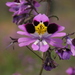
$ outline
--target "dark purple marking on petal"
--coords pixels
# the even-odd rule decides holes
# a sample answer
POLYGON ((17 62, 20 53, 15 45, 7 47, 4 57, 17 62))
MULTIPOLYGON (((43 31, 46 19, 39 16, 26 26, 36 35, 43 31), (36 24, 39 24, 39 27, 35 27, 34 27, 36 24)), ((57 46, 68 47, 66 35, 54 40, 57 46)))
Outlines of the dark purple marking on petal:
POLYGON ((53 23, 49 24, 49 25, 47 29, 47 32, 50 34, 52 34, 56 32, 57 30, 58 32, 58 25, 54 23, 53 23))
POLYGON ((34 33, 35 32, 35 28, 34 28, 33 24, 26 24, 25 27, 28 33, 34 33))
POLYGON ((48 26, 48 21, 44 22, 44 25, 47 26, 48 26))
POLYGON ((73 46, 75 46, 75 37, 72 41, 73 46))
POLYGON ((57 51, 57 53, 61 53, 61 56, 63 54, 63 50, 61 49, 57 51))
POLYGON ((14 0, 14 2, 20 3, 20 1, 18 0, 14 0))
POLYGON ((33 1, 33 4, 37 3, 35 2, 37 1, 33 1))
POLYGON ((66 48, 64 49, 59 49, 58 51, 59 53, 63 53, 65 51, 70 52, 68 51, 72 51, 70 49, 66 48))
POLYGON ((38 21, 34 20, 33 22, 36 27, 39 23, 38 21))

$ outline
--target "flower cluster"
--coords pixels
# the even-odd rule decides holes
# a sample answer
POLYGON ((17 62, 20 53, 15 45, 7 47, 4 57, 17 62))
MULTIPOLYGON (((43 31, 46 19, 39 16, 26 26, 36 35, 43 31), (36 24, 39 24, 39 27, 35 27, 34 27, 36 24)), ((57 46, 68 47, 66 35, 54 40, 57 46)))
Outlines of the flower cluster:
MULTIPOLYGON (((11 12, 13 12, 13 22, 17 24, 19 29, 21 29, 21 31, 17 31, 18 34, 23 35, 26 37, 21 37, 17 39, 11 37, 12 41, 13 40, 12 44, 16 42, 20 45, 18 46, 21 47, 25 46, 29 48, 30 49, 28 46, 30 45, 32 49, 33 53, 35 52, 33 51, 38 51, 43 53, 43 57, 41 58, 39 55, 35 54, 42 59, 43 63, 43 68, 48 71, 52 70, 52 69, 57 67, 57 63, 54 60, 54 59, 51 54, 52 54, 52 51, 54 51, 54 53, 58 55, 59 59, 66 60, 70 59, 71 56, 75 56, 75 39, 74 37, 73 39, 69 37, 74 33, 70 34, 67 35, 65 32, 61 32, 66 28, 63 26, 59 25, 55 23, 50 23, 50 18, 44 14, 38 13, 37 8, 38 7, 41 5, 36 1, 34 0, 14 0, 14 2, 7 2, 6 5, 11 8, 8 10, 11 12)), ((9 44, 8 48, 10 46, 9 44)))
POLYGON ((11 12, 15 13, 13 14, 13 22, 17 24, 22 24, 26 18, 28 18, 31 15, 31 12, 32 14, 34 13, 36 15, 37 14, 37 7, 39 7, 39 3, 34 0, 15 0, 14 2, 7 2, 6 5, 11 8, 9 10, 11 12), (32 12, 34 12, 32 13, 32 12))
POLYGON ((67 34, 65 37, 66 41, 66 45, 62 48, 56 50, 56 52, 59 56, 61 59, 66 60, 70 59, 71 56, 75 56, 75 38, 71 39, 73 38, 70 38, 67 34))

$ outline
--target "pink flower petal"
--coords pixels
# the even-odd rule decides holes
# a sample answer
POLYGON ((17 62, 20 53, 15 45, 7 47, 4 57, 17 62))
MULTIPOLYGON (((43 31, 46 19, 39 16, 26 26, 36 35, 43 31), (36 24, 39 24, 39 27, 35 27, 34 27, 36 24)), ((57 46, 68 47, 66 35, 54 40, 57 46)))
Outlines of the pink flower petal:
POLYGON ((16 12, 16 10, 12 8, 10 8, 9 11, 12 12, 16 12))
POLYGON ((30 36, 31 35, 26 32, 21 31, 17 31, 18 34, 30 36))
POLYGON ((44 14, 37 14, 39 15, 35 16, 33 20, 35 20, 39 22, 42 21, 42 22, 49 21, 49 18, 44 14))
POLYGON ((72 74, 72 68, 71 67, 67 69, 66 72, 68 74, 72 74))
POLYGON ((28 41, 21 43, 19 43, 20 48, 21 47, 26 46, 34 42, 36 40, 30 40, 32 41, 28 41))
POLYGON ((41 18, 41 19, 43 22, 48 21, 49 23, 49 19, 44 13, 41 18))
POLYGON ((48 50, 49 46, 48 44, 46 45, 44 45, 40 46, 40 51, 42 52, 46 52, 48 50))
POLYGON ((19 44, 21 42, 23 42, 28 41, 33 39, 31 38, 26 37, 28 38, 25 37, 21 37, 23 38, 19 38, 18 40, 19 44))
POLYGON ((36 44, 32 44, 32 46, 33 50, 37 50, 42 52, 46 52, 48 50, 49 46, 47 43, 45 46, 43 42, 39 42, 36 44))
POLYGON ((66 35, 66 33, 64 32, 60 32, 62 33, 55 33, 50 36, 52 37, 61 37, 66 35))
POLYGON ((49 40, 48 39, 48 43, 53 46, 57 47, 61 47, 62 48, 63 47, 62 42, 62 40, 58 38, 53 38, 49 40))
POLYGON ((70 38, 67 39, 67 44, 72 45, 72 39, 70 38))
POLYGON ((58 31, 62 31, 66 28, 64 26, 59 26, 58 31))
POLYGON ((36 51, 39 49, 39 46, 34 44, 32 44, 32 49, 36 51))
POLYGON ((18 28, 20 28, 22 30, 26 31, 25 26, 24 28, 25 24, 21 25, 19 25, 18 28))
POLYGON ((17 4, 16 2, 8 2, 5 4, 9 7, 13 6, 17 4))

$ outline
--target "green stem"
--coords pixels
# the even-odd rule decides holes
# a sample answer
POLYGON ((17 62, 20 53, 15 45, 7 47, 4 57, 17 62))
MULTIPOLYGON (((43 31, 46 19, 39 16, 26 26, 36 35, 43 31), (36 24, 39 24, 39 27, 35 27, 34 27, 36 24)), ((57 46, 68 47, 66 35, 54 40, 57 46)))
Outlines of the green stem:
POLYGON ((43 65, 42 65, 39 75, 42 75, 43 69, 43 65))
POLYGON ((26 47, 37 56, 42 60, 44 59, 42 58, 32 50, 27 46, 26 47))

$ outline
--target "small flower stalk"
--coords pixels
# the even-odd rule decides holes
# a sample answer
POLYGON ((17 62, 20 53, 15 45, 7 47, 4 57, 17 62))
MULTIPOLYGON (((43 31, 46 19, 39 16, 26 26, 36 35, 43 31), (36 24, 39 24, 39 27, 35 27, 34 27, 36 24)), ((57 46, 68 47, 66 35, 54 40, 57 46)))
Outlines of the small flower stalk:
MULTIPOLYGON (((38 2, 35 0, 15 0, 12 2, 7 2, 6 5, 11 8, 8 10, 11 12, 13 12, 12 19, 13 17, 13 23, 15 23, 20 30, 21 31, 16 31, 17 34, 23 35, 23 38, 22 36, 17 38, 14 38, 10 37, 12 41, 10 45, 7 46, 7 48, 11 46, 12 44, 16 43, 20 46, 18 47, 26 47, 41 59, 42 61, 42 68, 46 70, 46 71, 50 71, 58 66, 58 65, 55 60, 56 57, 58 56, 60 60, 68 60, 72 57, 70 56, 75 56, 75 38, 71 38, 71 36, 75 34, 75 32, 71 33, 72 34, 67 34, 65 31, 64 33, 65 27, 55 23, 51 23, 51 17, 50 17, 46 14, 42 13, 44 14, 39 13, 37 9, 38 9, 39 6, 40 8, 40 2, 44 1, 42 0, 41 0, 38 2), (37 51, 38 51, 42 53, 44 55, 41 57, 37 54, 34 52, 37 51), (55 58, 52 56, 52 52, 53 53, 56 55, 55 58)), ((68 70, 66 72, 70 75, 74 75, 75 73, 74 74, 74 69, 70 68, 70 74, 68 70)), ((56 16, 52 16, 54 17, 58 19, 60 19, 56 16)), ((41 71, 40 75, 41 75, 42 71, 41 71)))

